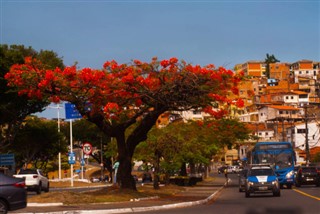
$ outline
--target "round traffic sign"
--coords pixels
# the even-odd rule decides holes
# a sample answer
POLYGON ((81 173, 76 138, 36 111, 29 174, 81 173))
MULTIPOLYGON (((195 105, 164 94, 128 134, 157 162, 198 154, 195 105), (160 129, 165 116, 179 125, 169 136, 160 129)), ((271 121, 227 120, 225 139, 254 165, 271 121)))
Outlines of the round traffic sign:
POLYGON ((83 153, 87 155, 90 155, 92 151, 92 145, 88 142, 87 142, 83 144, 83 153))

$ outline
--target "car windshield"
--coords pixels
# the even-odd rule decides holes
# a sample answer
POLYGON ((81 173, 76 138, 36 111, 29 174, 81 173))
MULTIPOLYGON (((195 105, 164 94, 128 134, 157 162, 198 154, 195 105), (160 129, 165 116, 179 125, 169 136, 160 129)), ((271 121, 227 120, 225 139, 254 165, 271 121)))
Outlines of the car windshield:
POLYGON ((252 169, 250 172, 250 176, 269 176, 274 174, 272 169, 252 169))
POLYGON ((316 172, 316 168, 314 167, 309 167, 307 168, 302 168, 302 172, 306 172, 307 173, 312 172, 316 172))
POLYGON ((37 174, 36 170, 28 169, 23 169, 25 170, 20 170, 19 174, 37 174))

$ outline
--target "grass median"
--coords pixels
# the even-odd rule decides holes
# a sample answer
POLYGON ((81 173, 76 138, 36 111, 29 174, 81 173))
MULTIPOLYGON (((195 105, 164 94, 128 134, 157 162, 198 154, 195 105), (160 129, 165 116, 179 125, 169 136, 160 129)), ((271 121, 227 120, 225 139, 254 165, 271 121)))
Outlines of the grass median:
POLYGON ((177 193, 185 190, 185 188, 183 187, 170 184, 168 185, 161 185, 160 189, 154 190, 152 183, 146 184, 142 186, 137 185, 137 191, 120 189, 115 186, 108 186, 102 183, 96 183, 74 182, 74 187, 87 187, 101 185, 102 188, 91 190, 88 187, 88 191, 82 192, 74 192, 63 188, 70 187, 70 181, 68 182, 50 182, 51 188, 62 188, 62 191, 52 191, 45 193, 43 192, 39 195, 35 195, 31 197, 28 197, 28 203, 62 203, 66 205, 76 204, 95 203, 122 202, 126 201, 130 201, 138 199, 158 196, 159 197, 169 197, 177 193))

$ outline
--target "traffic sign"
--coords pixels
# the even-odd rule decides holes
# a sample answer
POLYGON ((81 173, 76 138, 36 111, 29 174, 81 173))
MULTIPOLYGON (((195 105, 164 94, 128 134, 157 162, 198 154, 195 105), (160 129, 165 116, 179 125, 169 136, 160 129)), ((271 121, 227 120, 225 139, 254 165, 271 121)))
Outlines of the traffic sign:
POLYGON ((68 158, 69 164, 75 164, 75 158, 76 160, 75 156, 75 153, 74 152, 70 152, 68 158))
POLYGON ((10 164, 11 166, 15 165, 15 159, 14 154, 0 154, 0 166, 3 165, 9 166, 10 164))
POLYGON ((85 161, 83 157, 81 160, 81 166, 84 166, 85 165, 85 161))
POLYGON ((88 142, 87 142, 83 144, 83 153, 86 155, 90 155, 92 152, 92 145, 88 142))
POLYGON ((82 117, 78 110, 77 110, 75 105, 70 103, 65 103, 65 109, 66 119, 73 119, 82 118, 82 117))

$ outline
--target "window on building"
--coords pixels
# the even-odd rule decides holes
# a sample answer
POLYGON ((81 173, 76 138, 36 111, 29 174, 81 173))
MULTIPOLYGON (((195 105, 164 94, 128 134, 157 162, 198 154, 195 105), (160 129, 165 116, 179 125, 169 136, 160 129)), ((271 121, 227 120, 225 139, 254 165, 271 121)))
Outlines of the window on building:
POLYGON ((291 100, 295 99, 293 98, 295 97, 291 96, 291 100))
POLYGON ((307 69, 306 74, 309 74, 309 71, 307 69))
POLYGON ((268 132, 266 132, 265 135, 268 136, 268 132))
POLYGON ((279 114, 283 114, 283 111, 279 111, 279 114))
POLYGON ((299 71, 299 74, 302 74, 302 71, 299 71))
POLYGON ((201 115, 201 111, 199 110, 194 110, 193 113, 195 115, 201 115))
POLYGON ((306 129, 297 129, 297 133, 303 134, 301 133, 306 133, 306 129))
POLYGON ((287 100, 290 98, 287 96, 284 98, 287 100))

